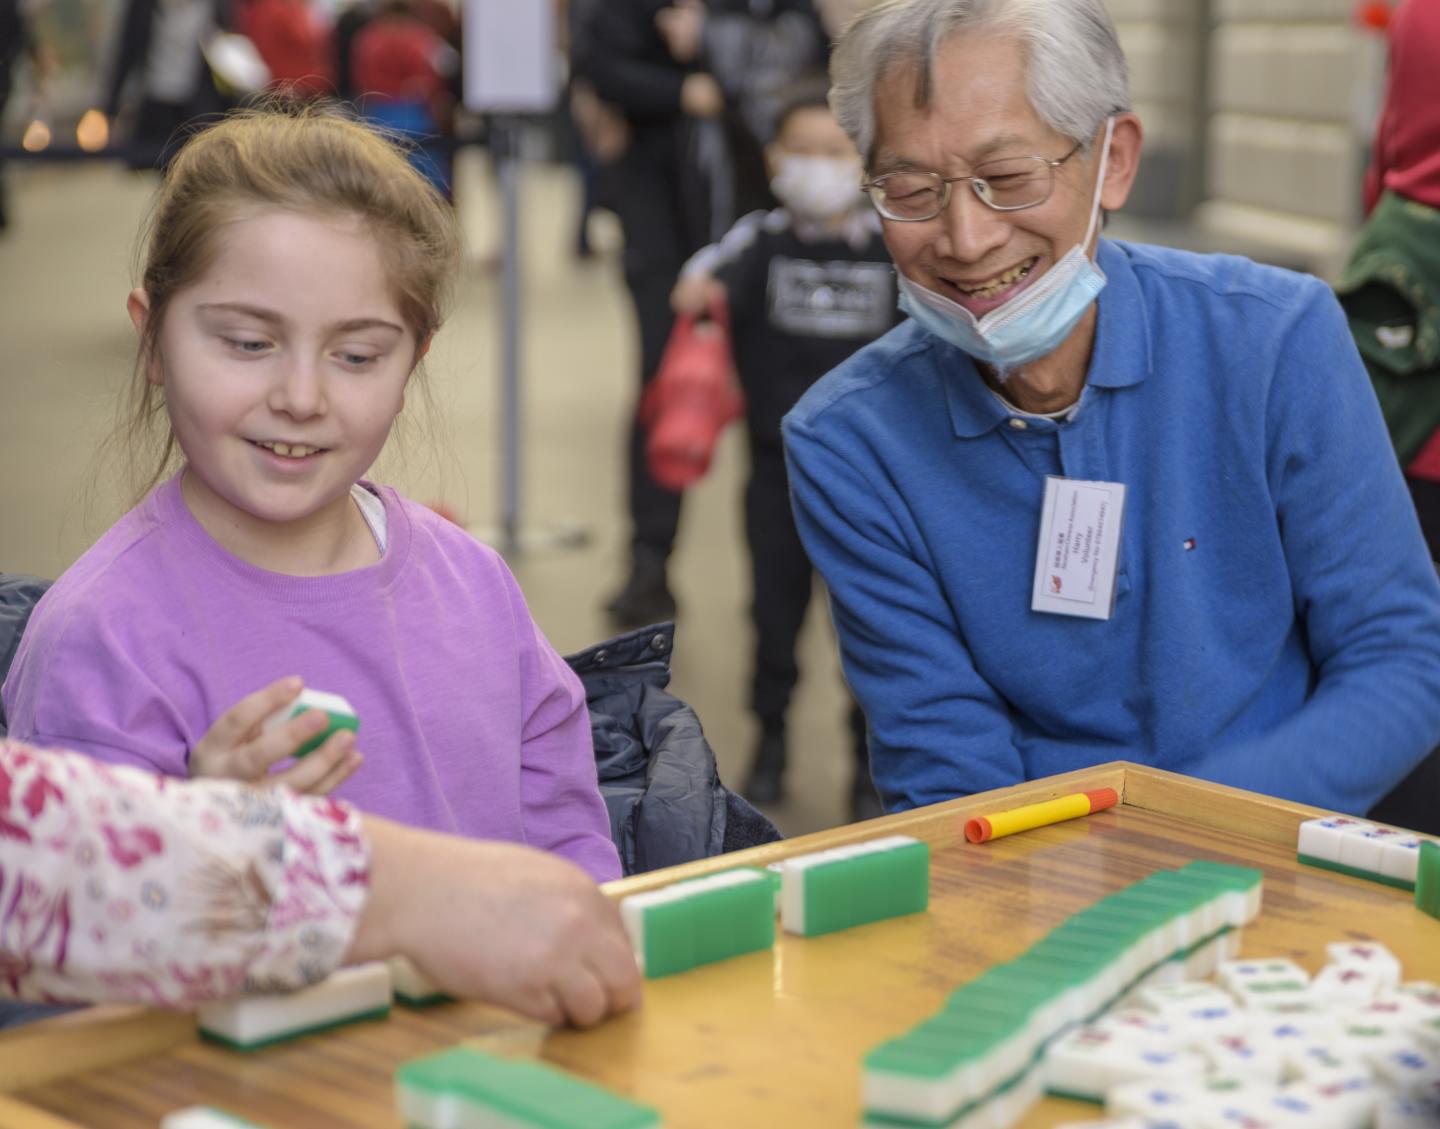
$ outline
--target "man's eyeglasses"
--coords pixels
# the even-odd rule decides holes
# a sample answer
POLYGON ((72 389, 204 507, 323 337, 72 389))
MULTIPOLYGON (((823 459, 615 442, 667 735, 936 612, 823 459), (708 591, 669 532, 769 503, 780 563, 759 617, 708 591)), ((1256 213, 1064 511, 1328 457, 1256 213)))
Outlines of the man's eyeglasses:
POLYGON ((1026 209, 1045 203, 1053 191, 1055 171, 1081 149, 1078 143, 1061 158, 1053 160, 1037 156, 1006 158, 982 163, 968 176, 946 177, 932 171, 905 171, 886 174, 862 185, 879 213, 885 218, 900 222, 923 222, 939 216, 949 204, 952 184, 967 183, 979 200, 992 209, 1004 212, 1026 209))

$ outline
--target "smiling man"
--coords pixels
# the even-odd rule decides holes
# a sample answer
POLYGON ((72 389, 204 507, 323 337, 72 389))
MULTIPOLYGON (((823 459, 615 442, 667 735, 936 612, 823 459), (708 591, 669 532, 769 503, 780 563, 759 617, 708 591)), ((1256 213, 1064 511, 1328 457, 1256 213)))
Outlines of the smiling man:
POLYGON ((832 106, 867 162, 866 189, 881 216, 909 320, 820 380, 785 420, 785 436, 797 525, 829 588, 847 676, 869 719, 874 778, 888 809, 902 809, 1114 759, 1128 759, 1349 812, 1367 812, 1440 743, 1440 592, 1367 380, 1336 303, 1320 281, 1230 257, 1204 257, 1099 238, 1102 215, 1123 206, 1139 166, 1143 127, 1129 107, 1126 63, 1100 0, 885 0, 850 27, 832 57, 832 106))

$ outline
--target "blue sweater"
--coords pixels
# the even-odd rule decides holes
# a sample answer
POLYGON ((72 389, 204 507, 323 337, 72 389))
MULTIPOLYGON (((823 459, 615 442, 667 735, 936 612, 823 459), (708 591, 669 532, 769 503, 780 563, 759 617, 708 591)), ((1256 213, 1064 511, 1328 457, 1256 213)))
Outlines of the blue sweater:
POLYGON ((1440 588, 1361 362, 1331 292, 1318 280, 1236 259, 1102 241, 1098 259, 1110 282, 1098 299, 1097 335, 1080 409, 1067 424, 1028 418, 1022 430, 959 350, 906 322, 822 378, 786 417, 784 431, 797 522, 806 547, 830 589, 846 675, 870 722, 873 775, 888 809, 903 809, 1120 758, 1343 811, 1364 812, 1440 742, 1440 588), (1107 622, 1031 612, 1031 589, 1045 476, 1121 482, 1127 486, 1115 612, 1107 622))

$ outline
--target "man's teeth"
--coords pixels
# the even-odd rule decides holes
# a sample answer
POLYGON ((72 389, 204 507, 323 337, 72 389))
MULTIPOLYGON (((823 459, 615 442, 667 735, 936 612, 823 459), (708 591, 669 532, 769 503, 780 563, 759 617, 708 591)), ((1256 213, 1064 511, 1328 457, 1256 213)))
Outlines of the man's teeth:
POLYGON ((1013 268, 984 286, 976 288, 959 288, 969 296, 984 299, 992 297, 1022 278, 1028 275, 1034 264, 1033 260, 1013 268))
POLYGON ((279 442, 267 441, 257 441, 257 445, 284 457, 302 458, 320 452, 321 448, 299 444, 293 445, 279 442))

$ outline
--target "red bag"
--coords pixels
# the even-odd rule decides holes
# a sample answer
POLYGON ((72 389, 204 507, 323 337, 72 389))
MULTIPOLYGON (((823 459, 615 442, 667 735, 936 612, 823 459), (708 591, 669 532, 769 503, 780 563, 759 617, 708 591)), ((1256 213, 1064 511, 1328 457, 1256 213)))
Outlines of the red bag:
POLYGON ((701 479, 708 470, 719 435, 728 424, 744 414, 744 400, 736 378, 732 356, 728 307, 722 298, 712 303, 706 323, 689 314, 678 316, 656 375, 641 402, 639 420, 648 430, 646 453, 651 476, 665 488, 679 493, 701 479))

